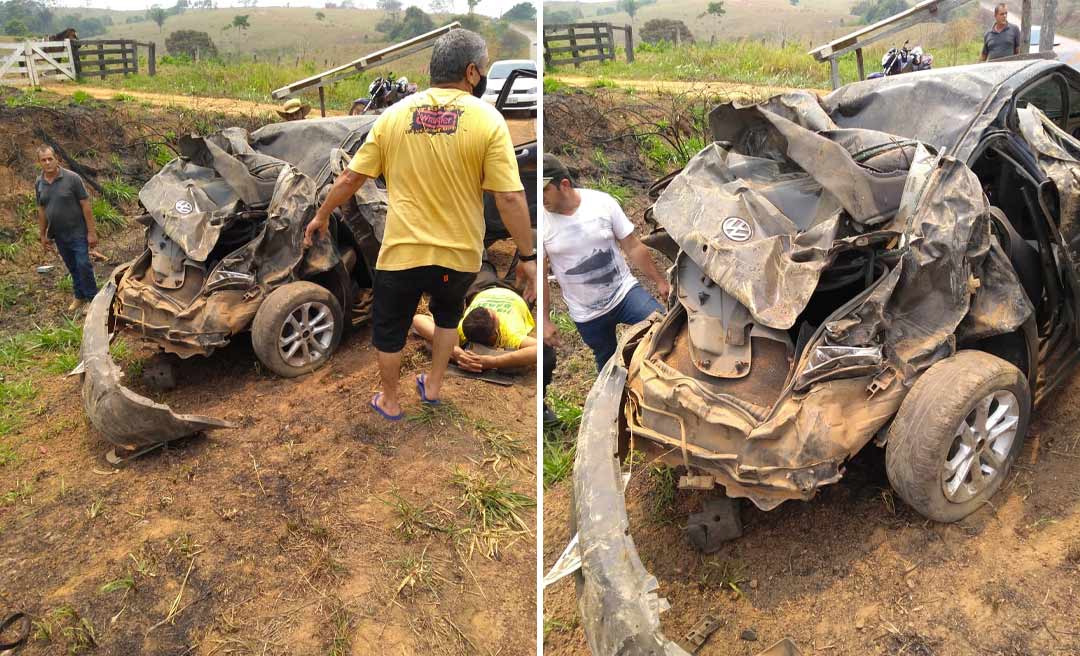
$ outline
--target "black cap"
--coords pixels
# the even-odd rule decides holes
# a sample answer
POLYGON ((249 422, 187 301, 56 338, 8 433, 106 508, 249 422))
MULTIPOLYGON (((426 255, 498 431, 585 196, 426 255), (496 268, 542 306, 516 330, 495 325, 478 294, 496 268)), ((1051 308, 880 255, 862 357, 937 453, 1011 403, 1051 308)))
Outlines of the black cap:
POLYGON ((557 157, 551 154, 545 154, 543 161, 543 184, 545 185, 554 180, 557 183, 564 179, 570 180, 571 178, 568 170, 557 157))

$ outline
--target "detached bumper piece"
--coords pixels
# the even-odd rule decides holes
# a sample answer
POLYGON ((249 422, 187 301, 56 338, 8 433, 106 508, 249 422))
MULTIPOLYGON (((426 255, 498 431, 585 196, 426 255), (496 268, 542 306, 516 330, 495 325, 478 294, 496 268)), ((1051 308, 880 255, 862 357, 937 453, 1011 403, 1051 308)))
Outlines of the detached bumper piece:
POLYGON ((137 394, 121 385, 122 371, 112 360, 109 351, 108 317, 116 289, 115 281, 110 281, 93 300, 85 320, 81 355, 84 365, 82 396, 85 411, 92 425, 110 442, 126 449, 142 449, 214 428, 234 428, 235 424, 219 419, 205 416, 174 413, 169 407, 137 394))
POLYGON ((590 651, 596 655, 646 655, 689 656, 686 651, 664 636, 660 630, 659 613, 669 607, 667 601, 657 596, 658 581, 642 565, 631 536, 623 492, 624 484, 617 453, 618 419, 627 372, 615 357, 603 369, 586 402, 579 437, 574 472, 574 511, 579 531, 581 566, 578 582, 578 602, 590 651))

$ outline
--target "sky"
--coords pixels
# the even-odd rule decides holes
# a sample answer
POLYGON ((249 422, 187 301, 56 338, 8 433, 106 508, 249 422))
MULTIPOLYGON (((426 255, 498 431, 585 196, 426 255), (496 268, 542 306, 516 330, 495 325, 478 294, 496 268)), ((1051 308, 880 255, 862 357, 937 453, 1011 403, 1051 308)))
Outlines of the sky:
MULTIPOLYGON (((175 4, 175 0, 59 0, 58 5, 69 8, 80 8, 87 7, 120 10, 144 10, 155 4, 167 7, 175 4)), ((481 0, 475 12, 490 16, 497 16, 522 0, 481 0)), ((299 7, 303 6, 321 8, 325 5, 326 0, 259 0, 257 7, 284 6, 299 7)), ((406 7, 414 4, 426 10, 429 9, 427 0, 402 0, 406 7)), ((374 8, 376 0, 354 0, 354 6, 361 8, 374 8)), ((232 0, 218 0, 218 8, 241 7, 239 3, 232 0)), ((455 9, 464 14, 467 10, 466 0, 454 0, 455 9)), ((538 3, 534 0, 533 5, 538 3)))

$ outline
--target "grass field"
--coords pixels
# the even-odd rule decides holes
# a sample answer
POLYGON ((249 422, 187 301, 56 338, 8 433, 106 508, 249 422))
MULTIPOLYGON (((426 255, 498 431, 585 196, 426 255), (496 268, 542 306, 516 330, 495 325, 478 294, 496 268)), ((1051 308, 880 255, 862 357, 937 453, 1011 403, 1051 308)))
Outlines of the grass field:
MULTIPOLYGON (((698 18, 705 10, 710 0, 660 0, 656 3, 639 8, 633 23, 638 28, 652 18, 666 18, 684 21, 697 40, 708 40, 713 37, 728 39, 743 37, 755 39, 766 38, 771 41, 797 40, 804 44, 810 41, 824 42, 851 29, 859 19, 848 13, 855 0, 801 0, 796 7, 787 0, 729 0, 723 4, 727 13, 719 20, 711 16, 698 18)), ((623 11, 599 15, 599 11, 609 11, 614 2, 586 3, 544 1, 545 12, 580 9, 585 18, 618 24, 631 24, 630 16, 623 11)))
MULTIPOLYGON (((123 38, 157 42, 160 53, 164 53, 164 41, 171 32, 183 29, 207 32, 221 53, 257 54, 268 57, 286 53, 316 59, 332 58, 345 62, 385 45, 385 38, 373 27, 385 17, 385 12, 374 10, 294 8, 259 8, 255 7, 192 11, 167 18, 161 30, 152 21, 124 24, 125 17, 140 12, 117 12, 113 17, 114 24, 102 38, 113 39, 123 38), (250 26, 248 30, 222 29, 238 15, 248 15, 250 26), (322 21, 317 18, 317 12, 326 16, 322 21)), ((432 17, 438 26, 446 22, 439 17, 432 17)))
MULTIPOLYGON (((231 98, 271 103, 270 93, 275 89, 376 51, 392 44, 373 27, 386 16, 381 10, 362 10, 293 8, 240 8, 189 12, 167 18, 162 31, 150 20, 126 25, 125 18, 139 12, 112 12, 114 25, 102 38, 122 38, 157 42, 159 59, 156 77, 147 76, 145 60, 140 66, 141 74, 122 77, 88 78, 87 82, 94 85, 149 92, 231 98), (206 31, 219 50, 219 59, 195 64, 162 57, 168 54, 164 42, 167 35, 179 29, 206 31), (245 32, 222 29, 234 16, 248 14, 251 27, 245 32)), ((379 75, 405 76, 424 87, 428 83, 428 50, 370 70, 327 88, 327 105, 329 109, 347 110, 353 100, 367 94, 368 83, 379 75)), ((504 28, 489 21, 484 30, 492 60, 529 56, 527 41, 523 48, 504 47, 499 36, 504 28)), ((453 17, 432 16, 437 25, 448 23, 453 17)), ((304 97, 315 106, 318 101, 317 93, 313 92, 304 97)))
MULTIPOLYGON (((304 61, 297 66, 292 59, 282 64, 264 60, 239 59, 226 62, 201 62, 197 64, 159 64, 156 77, 145 74, 109 77, 104 80, 88 79, 89 84, 127 90, 147 91, 161 93, 230 98, 260 102, 273 102, 270 95, 273 90, 326 69, 323 62, 304 61)), ((327 109, 347 110, 353 100, 366 95, 369 82, 380 74, 391 72, 396 76, 404 75, 423 88, 427 83, 428 54, 421 52, 385 68, 379 68, 341 81, 326 88, 327 109)), ((317 108, 318 99, 317 90, 300 96, 317 108)))
MULTIPOLYGON (((692 44, 677 49, 668 45, 657 47, 646 44, 636 49, 634 64, 627 63, 621 51, 615 61, 586 63, 577 69, 570 66, 549 68, 547 73, 565 72, 569 74, 596 77, 598 87, 607 79, 662 79, 692 81, 726 81, 775 86, 829 88, 829 66, 812 59, 803 44, 788 44, 782 48, 752 39, 742 39, 735 41, 720 41, 716 45, 692 44)), ((977 62, 981 45, 974 20, 967 17, 944 25, 928 25, 916 27, 899 34, 894 40, 884 40, 866 49, 864 58, 867 74, 877 70, 882 56, 890 46, 911 38, 911 44, 920 44, 933 55, 936 68, 977 62)), ((857 78, 855 56, 851 54, 841 59, 841 79, 847 83, 857 78)))

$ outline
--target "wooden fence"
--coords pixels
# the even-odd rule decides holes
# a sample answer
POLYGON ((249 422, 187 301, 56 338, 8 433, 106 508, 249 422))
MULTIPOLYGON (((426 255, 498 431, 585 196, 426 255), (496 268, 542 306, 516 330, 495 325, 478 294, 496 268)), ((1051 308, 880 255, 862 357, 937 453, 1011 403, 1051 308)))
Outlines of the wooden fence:
POLYGON ((75 79, 77 75, 73 62, 72 50, 69 41, 53 41, 37 42, 28 41, 21 43, 8 43, 0 44, 0 84, 37 86, 43 83, 63 79, 75 79))
POLYGON ((616 59, 614 30, 624 31, 627 61, 633 63, 633 39, 631 26, 616 26, 610 23, 545 24, 543 38, 545 63, 549 66, 556 66, 571 63, 578 68, 582 62, 612 60, 616 59))
POLYGON ((139 72, 139 48, 145 48, 147 52, 147 74, 156 75, 156 44, 152 42, 145 43, 132 40, 72 40, 76 78, 97 77, 102 79, 110 75, 121 75, 139 72))

